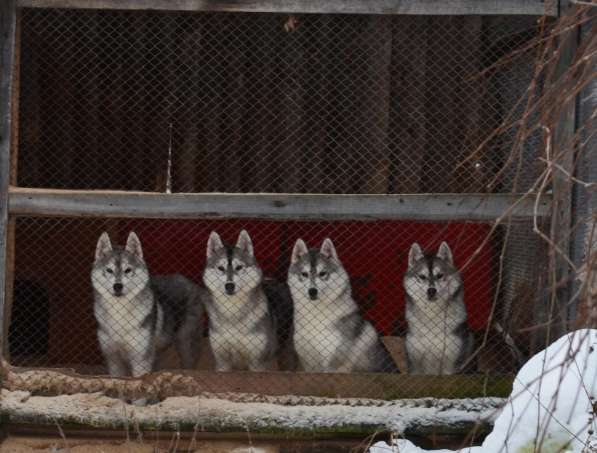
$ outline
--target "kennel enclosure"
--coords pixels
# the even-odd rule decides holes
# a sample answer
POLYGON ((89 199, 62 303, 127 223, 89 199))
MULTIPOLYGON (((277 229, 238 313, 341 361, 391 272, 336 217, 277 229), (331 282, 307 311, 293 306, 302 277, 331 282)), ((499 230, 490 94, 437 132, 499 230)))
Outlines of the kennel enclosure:
MULTIPOLYGON (((491 329, 497 321, 526 355, 541 346, 540 335, 517 333, 564 308, 549 306, 540 285, 549 286, 554 264, 560 281, 570 270, 555 257, 552 262, 532 227, 561 230, 562 247, 568 247, 571 209, 570 188, 564 181, 539 197, 528 196, 542 165, 538 158, 545 151, 546 135, 539 130, 520 140, 515 126, 498 135, 493 132, 523 113, 534 68, 531 43, 565 6, 541 1, 369 2, 198 2, 21 0, 3 5, 3 110, 0 203, 2 215, 0 281, 6 290, 0 294, 2 354, 14 367, 73 369, 77 380, 105 374, 105 365, 97 343, 90 272, 96 243, 102 231, 108 231, 115 245, 123 245, 130 230, 139 234, 149 269, 154 274, 181 272, 200 285, 205 261, 205 244, 212 229, 233 243, 242 228, 250 232, 257 260, 267 278, 285 282, 293 244, 299 237, 315 248, 330 236, 349 275, 353 295, 365 317, 380 334, 402 374, 314 374, 282 370, 265 373, 215 373, 206 335, 198 370, 180 372, 187 388, 174 386, 173 395, 201 391, 380 399, 419 397, 502 396, 509 393, 508 380, 520 357, 491 329), (486 342, 477 353, 477 374, 448 376, 408 376, 402 338, 406 300, 402 283, 411 244, 417 242, 430 251, 447 240, 463 277, 469 329, 486 342)), ((568 114, 557 141, 575 132, 568 114)), ((178 369, 175 358, 165 368, 178 369)))

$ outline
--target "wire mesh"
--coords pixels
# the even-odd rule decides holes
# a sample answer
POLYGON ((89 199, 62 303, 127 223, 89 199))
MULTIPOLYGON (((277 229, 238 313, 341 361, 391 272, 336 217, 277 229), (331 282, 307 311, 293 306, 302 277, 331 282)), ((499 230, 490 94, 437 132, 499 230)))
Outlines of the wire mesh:
MULTIPOLYGON (((282 222, 246 220, 98 220, 19 218, 16 227, 16 276, 9 341, 12 361, 14 365, 66 367, 88 374, 134 374, 133 365, 149 367, 145 371, 169 368, 232 371, 387 372, 419 373, 431 375, 470 372, 510 372, 517 366, 517 356, 495 332, 479 351, 495 303, 502 304, 497 285, 499 272, 500 232, 491 236, 489 224, 464 222, 437 223, 400 221, 350 222, 282 222), (440 256, 429 275, 428 261, 411 253, 413 243, 440 256), (417 358, 432 359, 433 366, 418 370, 411 367, 417 358), (416 348, 409 353, 409 340, 426 342, 423 356, 416 348), (303 249, 298 239, 303 240, 310 253, 303 249), (223 248, 225 244, 239 245, 233 249, 223 248), (159 276, 179 274, 167 280, 159 276), (442 242, 449 245, 449 257, 442 242)), ((522 287, 508 281, 503 285, 519 299, 517 310, 528 311, 537 303, 533 274, 528 274, 522 287)))
MULTIPOLYGON (((164 192, 403 193, 506 192, 525 189, 536 171, 534 158, 540 150, 537 137, 527 137, 521 158, 508 158, 517 130, 494 137, 491 132, 521 113, 520 104, 532 75, 527 51, 511 54, 535 36, 534 18, 305 15, 42 10, 21 9, 18 186, 70 189, 109 189, 164 192)), ((358 373, 367 372, 435 375, 512 372, 530 349, 528 338, 512 340, 507 334, 516 312, 531 313, 541 302, 535 279, 544 270, 536 261, 542 250, 528 222, 515 222, 513 235, 483 222, 329 221, 67 219, 23 217, 16 219, 15 270, 9 337, 11 360, 14 365, 68 367, 85 374, 138 375, 160 369, 358 373)), ((516 328, 529 326, 519 318, 516 328)))
POLYGON ((530 51, 511 54, 535 35, 533 18, 507 19, 499 17, 428 17, 325 15, 300 15, 292 31, 287 31, 288 16, 272 14, 190 14, 143 12, 36 10, 22 10, 21 87, 21 114, 18 181, 21 186, 86 189, 166 190, 167 185, 177 192, 439 193, 510 191, 513 173, 499 174, 511 148, 499 138, 479 149, 491 132, 507 119, 525 92, 532 74, 529 62, 530 51))

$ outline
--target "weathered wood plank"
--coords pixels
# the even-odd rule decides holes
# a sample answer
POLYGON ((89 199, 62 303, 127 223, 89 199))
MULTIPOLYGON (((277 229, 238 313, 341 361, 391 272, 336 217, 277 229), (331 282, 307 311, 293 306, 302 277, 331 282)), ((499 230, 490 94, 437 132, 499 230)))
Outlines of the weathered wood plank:
POLYGON ((319 416, 321 408, 301 408, 300 412, 287 408, 292 415, 302 421, 308 416, 310 424, 298 423, 287 415, 275 416, 257 411, 248 415, 240 406, 240 411, 227 410, 219 406, 204 408, 204 400, 199 400, 196 410, 189 416, 181 415, 179 411, 169 411, 162 409, 156 414, 155 408, 149 416, 139 417, 139 409, 127 411, 120 407, 120 412, 110 419, 96 415, 97 409, 73 411, 68 414, 62 412, 49 416, 44 413, 29 410, 25 402, 13 410, 0 407, 0 414, 5 413, 10 416, 8 428, 10 439, 15 432, 23 433, 27 431, 32 435, 49 434, 57 435, 57 425, 62 436, 51 443, 59 446, 63 438, 68 440, 71 447, 83 437, 86 430, 96 441, 101 431, 113 430, 129 434, 132 425, 136 436, 141 436, 155 448, 159 446, 157 439, 167 437, 169 442, 164 451, 170 451, 174 442, 177 451, 187 451, 184 439, 191 442, 191 451, 249 451, 230 447, 218 449, 214 439, 247 439, 257 449, 260 441, 291 440, 292 445, 282 444, 284 448, 256 451, 290 451, 294 452, 331 451, 364 451, 363 447, 376 435, 388 439, 395 431, 396 426, 404 427, 399 437, 415 439, 419 442, 425 437, 431 445, 437 446, 445 443, 455 449, 470 442, 472 432, 481 439, 491 431, 491 422, 485 417, 479 421, 475 421, 475 416, 484 416, 499 411, 495 403, 469 409, 466 417, 455 419, 454 410, 462 413, 467 409, 454 409, 459 405, 445 400, 440 404, 422 408, 426 416, 420 416, 411 422, 408 414, 411 406, 401 413, 400 408, 386 409, 372 408, 375 415, 366 417, 366 422, 359 414, 363 408, 342 409, 344 422, 333 416, 319 416), (331 448, 333 439, 344 442, 344 449, 331 448), (358 445, 347 445, 349 439, 365 439, 358 445), (209 441, 206 449, 201 449, 200 440, 209 441), (305 442, 302 450, 298 441, 305 442), (382 411, 388 415, 378 415, 382 411))
MULTIPOLYGON (((9 181, 9 185, 17 185, 18 154, 19 144, 20 79, 21 35, 21 17, 17 14, 15 21, 15 37, 13 62, 14 72, 12 80, 11 93, 11 141, 9 181)), ((6 240, 4 301, 3 313, 4 317, 3 324, 3 331, 7 336, 12 318, 12 313, 15 273, 16 245, 16 220, 13 218, 9 218, 6 233, 6 240)), ((3 352, 5 357, 10 358, 10 352, 7 347, 3 352)))
MULTIPOLYGON (((11 215, 26 216, 80 217, 169 218, 238 218, 340 220, 346 219, 363 220, 392 219, 427 220, 467 220, 492 221, 503 215, 510 209, 513 216, 529 218, 533 215, 533 196, 520 201, 520 195, 500 194, 420 194, 398 195, 338 195, 316 194, 231 194, 224 193, 170 194, 141 192, 54 190, 11 187, 9 193, 9 210, 11 215)), ((546 194, 539 203, 538 216, 547 216, 550 211, 550 199, 546 194)))
POLYGON ((504 397, 510 394, 513 376, 476 374, 441 376, 426 376, 395 373, 313 373, 274 371, 266 372, 228 372, 222 373, 211 371, 173 370, 151 373, 139 378, 118 378, 107 376, 77 374, 73 370, 45 368, 15 368, 4 362, 0 366, 0 375, 4 380, 4 387, 12 391, 27 391, 48 396, 71 394, 103 392, 108 395, 135 399, 143 396, 160 399, 177 396, 190 396, 215 397, 229 393, 273 396, 269 402, 284 403, 289 395, 309 397, 336 398, 361 398, 387 400, 428 397, 443 398, 468 398, 488 396, 504 397))
MULTIPOLYGON (((179 431, 194 430, 221 432, 282 433, 300 435, 302 430, 310 436, 322 431, 350 434, 385 431, 388 426, 402 423, 404 434, 419 435, 462 432, 464 428, 472 428, 467 422, 472 421, 467 414, 462 420, 453 411, 463 414, 473 412, 481 413, 496 410, 502 403, 501 398, 489 398, 472 402, 463 401, 455 408, 454 403, 444 398, 464 398, 508 395, 511 391, 513 376, 460 375, 454 376, 410 376, 402 374, 357 373, 229 372, 225 373, 175 370, 151 373, 140 377, 121 378, 93 375, 81 375, 69 370, 15 368, 0 359, 0 374, 8 391, 25 391, 46 396, 73 395, 75 401, 90 401, 81 394, 101 392, 108 397, 135 399, 141 397, 163 400, 173 396, 184 396, 198 398, 189 411, 178 411, 163 419, 169 408, 163 406, 158 418, 140 417, 135 421, 135 426, 144 430, 175 429, 179 431), (259 409, 243 415, 230 417, 230 409, 222 407, 225 399, 234 405, 245 403, 264 403, 280 407, 301 406, 301 417, 308 417, 309 406, 319 413, 319 407, 342 404, 345 410, 353 408, 355 414, 366 408, 373 411, 381 409, 374 421, 353 423, 349 418, 327 420, 318 415, 316 421, 299 427, 284 414, 281 418, 274 413, 260 413, 259 409), (426 414, 420 412, 414 418, 407 413, 419 406, 426 414), (429 406, 429 397, 441 398, 429 406), (446 418, 441 417, 448 408, 450 413, 446 418), (387 424, 389 414, 396 418, 387 424)), ((93 403, 113 411, 102 416, 90 406, 80 408, 75 404, 57 414, 48 409, 52 406, 51 399, 43 398, 49 407, 30 411, 21 395, 15 399, 7 396, 0 412, 10 416, 10 420, 15 423, 60 424, 63 428, 76 426, 83 427, 89 422, 83 414, 93 414, 93 427, 124 428, 130 423, 127 413, 135 413, 111 406, 103 396, 100 402, 95 395, 93 403)))
MULTIPOLYGON (((593 132, 596 122, 594 114, 597 109, 597 81, 596 77, 590 77, 590 81, 580 94, 577 107, 581 140, 578 150, 578 158, 577 177, 593 184, 597 183, 597 138, 593 132)), ((575 205, 574 227, 572 235, 575 264, 582 269, 596 250, 597 218, 597 192, 577 184, 574 189, 575 205)), ((574 302, 570 311, 575 317, 574 329, 593 327, 597 322, 596 314, 593 307, 597 304, 597 298, 591 296, 590 283, 581 298, 574 302)), ((584 47, 592 38, 597 28, 597 22, 591 20, 581 26, 580 46, 584 47)), ((583 70, 592 73, 597 69, 597 62, 592 58, 592 64, 583 70)), ((584 55, 594 50, 597 46, 594 44, 585 50, 584 55)), ((580 269, 577 273, 583 275, 580 269)), ((577 280, 577 284, 583 283, 577 280)))
POLYGON ((310 0, 224 0, 220 1, 206 0, 18 0, 18 7, 50 8, 145 10, 191 11, 267 12, 276 13, 320 13, 343 14, 396 14, 419 15, 542 15, 557 16, 557 2, 544 2, 537 0, 364 0, 357 1, 351 0, 316 1, 310 0))
MULTIPOLYGON (((296 453, 305 453, 315 451, 357 451, 369 442, 373 433, 380 440, 387 440, 389 433, 366 432, 360 435, 346 432, 326 430, 298 433, 282 432, 278 433, 270 432, 257 433, 244 431, 234 432, 216 432, 204 430, 193 430, 176 432, 176 444, 178 452, 197 451, 217 452, 248 451, 246 446, 251 445, 256 452, 267 452, 290 451, 296 453)), ((93 426, 65 426, 61 424, 64 439, 57 433, 56 424, 10 423, 7 428, 9 438, 3 445, 4 449, 14 447, 14 451, 21 451, 24 445, 35 445, 43 444, 56 446, 57 451, 69 449, 85 443, 95 444, 99 439, 111 445, 126 445, 125 451, 134 451, 135 441, 127 440, 127 431, 93 426)), ((172 451, 173 437, 172 431, 152 429, 149 434, 153 451, 172 451)), ((461 437, 451 431, 447 440, 457 447, 468 440, 466 435, 470 432, 463 429, 461 437)), ((443 445, 441 436, 433 435, 434 445, 443 445)), ((143 441, 139 441, 139 445, 144 445, 143 441)))
POLYGON ((8 220, 8 192, 11 162, 11 116, 14 50, 16 29, 16 12, 14 0, 5 0, 0 3, 0 41, 2 48, 0 59, 0 163, 0 354, 4 351, 4 337, 8 334, 4 330, 4 315, 6 291, 6 271, 8 220))
MULTIPOLYGON (((539 322, 549 322, 543 341, 547 344, 567 332, 570 319, 568 312, 572 291, 572 281, 570 277, 570 266, 573 205, 573 183, 569 175, 575 174, 576 150, 575 136, 577 129, 577 99, 571 98, 567 102, 557 93, 571 87, 578 76, 572 76, 576 62, 575 57, 578 46, 578 26, 574 26, 560 36, 559 50, 560 55, 552 71, 548 75, 545 89, 555 93, 552 97, 555 101, 562 99, 558 109, 547 108, 546 117, 552 119, 553 147, 553 158, 567 173, 554 172, 552 178, 553 204, 553 215, 551 219, 550 237, 555 243, 549 247, 549 297, 546 303, 546 319, 539 322), (559 282, 568 282, 560 286, 559 282)), ((561 13, 568 24, 573 24, 577 19, 574 6, 561 4, 561 13)))

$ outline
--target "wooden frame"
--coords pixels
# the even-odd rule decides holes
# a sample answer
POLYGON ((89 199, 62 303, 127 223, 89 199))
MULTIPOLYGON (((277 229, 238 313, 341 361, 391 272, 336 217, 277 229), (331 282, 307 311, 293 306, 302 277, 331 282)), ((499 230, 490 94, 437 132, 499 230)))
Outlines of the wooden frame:
POLYGON ((557 16, 557 3, 553 1, 527 0, 413 0, 337 0, 329 1, 297 0, 245 0, 237 1, 185 0, 18 0, 17 7, 40 8, 102 9, 139 10, 196 11, 257 12, 280 13, 359 14, 443 15, 538 15, 557 16))
POLYGON ((507 397, 510 393, 513 380, 512 375, 469 375, 435 376, 411 375, 396 373, 311 373, 278 371, 258 372, 243 372, 239 371, 222 373, 211 371, 179 370, 158 371, 138 378, 120 378, 76 373, 72 370, 61 368, 26 368, 12 367, 0 360, 0 373, 10 390, 41 392, 49 396, 57 396, 61 394, 92 393, 101 391, 107 394, 135 399, 144 394, 154 397, 193 396, 203 393, 224 394, 228 392, 251 394, 264 394, 282 397, 292 395, 305 397, 358 398, 391 400, 409 398, 421 398, 429 396, 429 390, 436 398, 470 398, 478 396, 507 397), (34 374, 44 377, 35 380, 34 374))
MULTIPOLYGON (((351 398, 340 403, 346 406, 365 406, 374 407, 384 405, 378 399, 391 399, 388 404, 397 406, 390 410, 399 412, 401 407, 421 406, 435 410, 434 423, 410 423, 405 434, 419 436, 442 434, 468 434, 474 427, 474 421, 468 422, 449 417, 445 420, 438 421, 445 410, 454 408, 448 399, 440 399, 430 406, 427 397, 430 388, 437 397, 465 398, 483 395, 506 396, 511 392, 512 377, 495 375, 421 376, 409 376, 402 374, 375 374, 311 373, 307 374, 271 372, 266 373, 236 372, 225 373, 182 371, 155 372, 139 378, 119 378, 104 376, 78 375, 66 369, 21 369, 8 366, 6 362, 0 360, 0 378, 4 379, 5 387, 11 391, 42 392, 45 396, 78 395, 100 392, 108 396, 135 399, 141 396, 155 399, 182 396, 211 399, 224 398, 234 403, 261 402, 282 405, 318 406, 339 403, 338 398, 351 398), (264 399, 256 395, 267 395, 264 399)), ((154 420, 136 421, 136 428, 143 431, 160 429, 193 432, 228 433, 235 437, 246 431, 264 435, 278 434, 302 437, 365 435, 384 430, 388 428, 375 422, 354 424, 323 420, 305 429, 282 425, 274 418, 257 413, 245 422, 251 426, 240 426, 236 420, 218 415, 208 409, 193 412, 193 418, 156 426, 154 420)), ((91 427, 88 418, 78 416, 74 421, 72 414, 54 415, 48 418, 45 414, 26 411, 22 413, 11 413, 11 421, 19 425, 30 424, 35 431, 39 427, 59 424, 64 428, 75 427, 126 429, 126 422, 114 419, 107 423, 96 417, 91 427)), ((500 399, 490 398, 472 405, 479 410, 496 410, 500 399)), ((489 427, 488 421, 483 430, 489 427)))
MULTIPOLYGON (((295 13, 481 15, 500 14, 557 16, 556 3, 533 0, 507 0, 500 2, 485 0, 434 0, 422 2, 416 0, 362 1, 336 0, 332 2, 294 1, 249 1, 227 2, 203 0, 5 0, 0 7, 1 17, 0 29, 3 37, 2 58, 0 118, 2 122, 0 140, 0 352, 6 335, 4 321, 8 226, 8 216, 166 218, 238 218, 344 220, 404 219, 437 221, 458 220, 491 221, 508 214, 518 218, 546 217, 551 213, 551 197, 543 194, 536 210, 533 197, 524 197, 520 194, 449 194, 381 195, 269 194, 174 194, 104 191, 80 191, 21 188, 10 186, 11 126, 11 99, 15 45, 16 8, 80 8, 105 9, 258 12, 295 13)), ((249 379, 244 375, 239 377, 240 391, 254 388, 254 381, 265 378, 255 375, 249 379)), ((377 378, 393 385, 395 376, 377 378)), ((294 389, 297 384, 288 377, 288 389, 294 389)), ((211 374, 214 383, 222 383, 216 375, 211 374)), ((457 388, 463 388, 463 381, 457 381, 457 388)), ((415 382, 422 382, 418 376, 415 382)))
MULTIPOLYGON (((554 319, 563 321, 548 326, 540 331, 547 344, 567 332, 570 319, 568 312, 570 308, 569 303, 572 293, 572 284, 569 260, 574 242, 571 237, 573 217, 573 182, 569 176, 575 173, 575 152, 567 152, 561 164, 566 174, 557 171, 553 175, 553 199, 552 214, 550 226, 550 235, 555 241, 555 246, 550 249, 549 263, 550 269, 550 286, 555 290, 545 297, 544 319, 537 320, 543 322, 554 319)), ((561 115, 556 119, 555 130, 548 132, 548 140, 552 140, 555 151, 567 146, 575 148, 574 137, 578 128, 578 116, 577 107, 579 95, 577 99, 567 105, 562 111, 561 115)), ((563 79, 569 76, 569 69, 574 62, 575 54, 579 44, 579 29, 573 27, 561 35, 561 52, 553 72, 547 80, 547 84, 556 85, 563 79)), ((560 3, 561 15, 569 15, 575 6, 566 0, 560 3)))
POLYGON ((321 220, 360 220, 401 219, 434 221, 457 220, 492 221, 506 215, 523 218, 531 218, 535 215, 543 217, 550 213, 550 199, 548 195, 542 195, 536 211, 534 206, 535 198, 518 194, 416 194, 394 195, 338 195, 316 194, 230 194, 224 193, 170 194, 141 192, 55 190, 10 187, 9 192, 9 213, 16 216, 158 218, 243 218, 321 220))
POLYGON ((0 77, 0 354, 4 351, 5 324, 4 313, 7 279, 8 229, 8 191, 11 165, 12 109, 13 81, 16 31, 16 9, 14 0, 5 0, 0 5, 0 40, 2 47, 0 65, 1 70, 0 77))

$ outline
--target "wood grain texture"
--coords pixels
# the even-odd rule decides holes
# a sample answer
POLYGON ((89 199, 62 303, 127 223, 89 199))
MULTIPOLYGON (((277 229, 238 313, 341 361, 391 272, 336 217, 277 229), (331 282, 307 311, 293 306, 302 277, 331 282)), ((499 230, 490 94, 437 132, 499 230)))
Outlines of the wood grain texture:
MULTIPOLYGON (((142 192, 57 190, 21 188, 12 187, 9 192, 9 209, 11 214, 23 216, 74 217, 171 218, 190 219, 211 218, 215 219, 240 218, 315 220, 362 220, 395 219, 444 221, 470 220, 493 221, 512 208, 511 213, 514 217, 532 218, 534 198, 530 197, 520 200, 520 195, 500 194, 423 194, 401 195, 338 195, 316 194, 238 194, 216 193, 188 194, 169 194, 142 192)), ((549 215, 550 205, 549 197, 544 195, 539 205, 538 216, 549 215)))
POLYGON ((555 2, 544 2, 537 0, 428 0, 424 1, 414 0, 335 0, 322 2, 310 0, 261 0, 257 1, 247 0, 212 1, 208 0, 18 0, 18 7, 55 8, 109 9, 189 11, 269 12, 282 13, 320 13, 343 14, 399 14, 422 15, 510 15, 546 15, 554 16, 558 13, 555 2))
POLYGON ((510 394, 513 377, 509 375, 493 375, 411 376, 403 374, 375 373, 314 373, 292 372, 232 372, 220 373, 209 371, 172 370, 152 373, 138 378, 116 378, 108 376, 92 376, 76 374, 73 370, 45 368, 31 369, 12 367, 3 360, 0 370, 6 389, 13 391, 22 390, 51 396, 69 394, 102 392, 108 395, 134 399, 145 397, 162 399, 175 396, 214 396, 230 393, 287 397, 287 395, 332 398, 362 398, 386 400, 429 397, 442 398, 466 398, 488 396, 504 397, 510 394))
POLYGON ((7 334, 4 328, 4 317, 6 290, 6 270, 8 227, 8 190, 10 178, 11 156, 11 137, 12 127, 11 123, 12 101, 12 90, 14 66, 16 23, 16 12, 14 0, 6 0, 0 3, 0 40, 1 46, 0 71, 0 353, 4 352, 4 339, 7 334))

